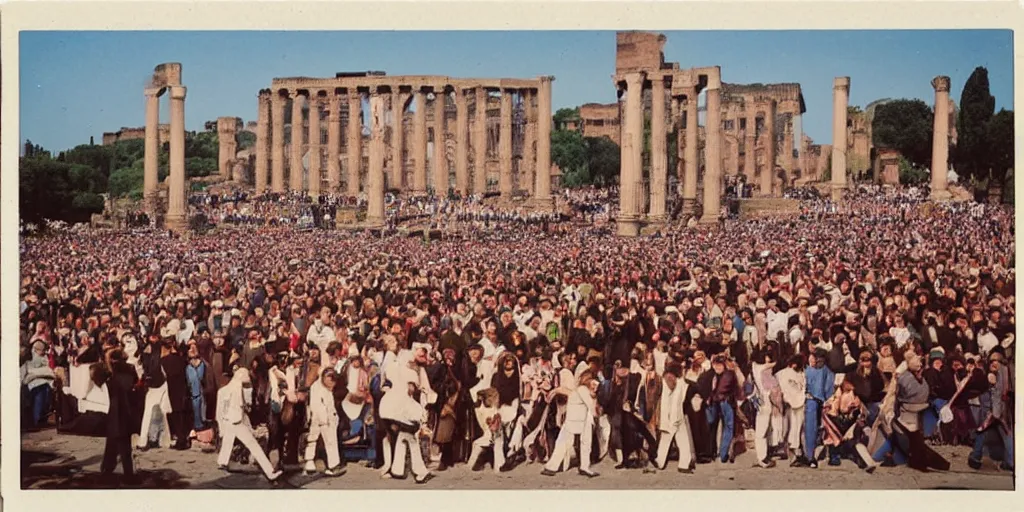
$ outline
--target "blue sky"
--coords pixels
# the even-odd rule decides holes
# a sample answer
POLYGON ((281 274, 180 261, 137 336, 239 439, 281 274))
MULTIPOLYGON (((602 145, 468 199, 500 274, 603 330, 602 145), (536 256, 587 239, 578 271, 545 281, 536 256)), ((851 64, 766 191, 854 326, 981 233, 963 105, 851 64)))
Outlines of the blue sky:
MULTIPOLYGON (((554 74, 553 109, 591 102, 612 102, 617 98, 610 77, 614 71, 615 39, 614 31, 336 32, 177 31, 79 32, 21 32, 20 46, 21 138, 57 151, 88 142, 91 135, 99 143, 103 132, 144 125, 143 85, 157 63, 181 61, 187 93, 186 122, 188 130, 201 130, 205 121, 229 115, 255 120, 257 90, 268 86, 275 76, 331 76, 338 71, 382 70, 392 75, 430 74, 460 77, 531 77, 554 74)), ((666 31, 665 59, 685 67, 721 65, 723 81, 733 83, 798 82, 802 87, 807 109, 802 130, 820 144, 831 142, 831 86, 834 76, 851 76, 850 103, 862 106, 878 98, 920 98, 932 105, 934 94, 929 81, 938 74, 952 77, 952 96, 957 102, 965 81, 976 66, 986 66, 997 108, 1013 109, 1012 33, 1007 30, 889 31, 666 31)), ((169 120, 167 100, 162 102, 161 121, 169 120)))

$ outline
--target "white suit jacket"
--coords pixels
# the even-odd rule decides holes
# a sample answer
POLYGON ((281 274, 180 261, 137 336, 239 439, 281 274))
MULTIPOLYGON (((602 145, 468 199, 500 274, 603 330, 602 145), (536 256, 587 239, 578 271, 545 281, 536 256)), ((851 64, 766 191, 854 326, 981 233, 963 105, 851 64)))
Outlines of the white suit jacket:
POLYGON ((241 387, 238 383, 230 382, 219 390, 217 394, 217 401, 216 416, 219 423, 229 425, 236 425, 242 422, 244 417, 244 400, 241 387))
POLYGON ((593 426, 595 406, 595 399, 591 395, 589 389, 583 386, 579 386, 568 398, 566 418, 563 426, 570 434, 582 434, 587 432, 593 426))
POLYGON ((339 422, 338 414, 335 405, 333 395, 323 384, 322 381, 317 381, 311 387, 310 391, 309 408, 308 408, 311 424, 329 427, 336 427, 339 422))
POLYGON ((670 390, 667 384, 662 379, 662 391, 660 399, 659 416, 659 431, 675 434, 681 427, 685 429, 687 420, 683 410, 688 383, 683 379, 678 379, 674 390, 670 390))

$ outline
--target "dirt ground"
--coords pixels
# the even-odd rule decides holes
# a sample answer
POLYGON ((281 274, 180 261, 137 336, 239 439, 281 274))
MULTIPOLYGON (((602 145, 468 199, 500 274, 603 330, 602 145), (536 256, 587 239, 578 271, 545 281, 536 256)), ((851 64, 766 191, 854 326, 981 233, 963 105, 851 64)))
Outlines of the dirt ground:
MULTIPOLYGON (((1014 490, 1013 474, 998 470, 989 459, 979 472, 967 467, 968 447, 936 447, 952 464, 951 471, 922 473, 905 467, 879 468, 872 474, 861 471, 851 462, 845 461, 838 468, 822 463, 818 469, 792 468, 784 460, 773 469, 754 468, 754 454, 744 453, 732 464, 714 463, 698 466, 694 474, 678 474, 672 461, 666 470, 651 474, 636 470, 614 470, 612 462, 605 460, 593 467, 601 476, 587 479, 573 470, 551 477, 542 476, 540 464, 525 464, 508 473, 496 474, 489 468, 474 473, 465 464, 439 473, 426 484, 416 486, 411 477, 404 480, 384 479, 362 462, 349 462, 346 475, 338 477, 304 476, 298 471, 287 472, 276 485, 268 483, 255 466, 242 467, 233 463, 231 473, 216 469, 215 453, 206 453, 196 443, 191 450, 182 452, 166 449, 155 449, 135 454, 135 468, 142 478, 141 488, 248 489, 293 488, 320 489, 458 489, 462 490, 515 489, 583 489, 606 490, 679 489, 755 490, 776 489, 958 489, 1014 490)), ((22 488, 52 489, 117 487, 117 483, 101 480, 99 471, 104 445, 104 439, 57 434, 54 429, 22 435, 22 488)))

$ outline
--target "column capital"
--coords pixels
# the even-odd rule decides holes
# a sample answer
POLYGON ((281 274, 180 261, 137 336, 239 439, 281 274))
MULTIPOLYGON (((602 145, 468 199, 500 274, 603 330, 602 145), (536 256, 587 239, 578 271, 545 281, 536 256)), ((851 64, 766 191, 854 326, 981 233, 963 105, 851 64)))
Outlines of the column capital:
POLYGON ((834 79, 833 88, 835 90, 840 90, 849 91, 851 80, 850 82, 850 77, 837 77, 834 79))
POLYGON ((187 88, 184 86, 170 86, 170 96, 172 100, 183 100, 186 98, 187 88))
POLYGON ((144 91, 144 95, 148 97, 150 96, 154 96, 158 97, 163 93, 164 89, 165 88, 146 88, 144 91))
POLYGON ((949 92, 950 88, 950 77, 949 76, 936 76, 931 82, 931 83, 936 92, 949 92))

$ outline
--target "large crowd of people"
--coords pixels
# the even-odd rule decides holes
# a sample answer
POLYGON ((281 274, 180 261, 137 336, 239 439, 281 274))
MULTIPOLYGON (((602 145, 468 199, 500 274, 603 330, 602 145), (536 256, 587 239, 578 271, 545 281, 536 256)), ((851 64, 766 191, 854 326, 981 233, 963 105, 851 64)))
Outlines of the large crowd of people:
POLYGON ((936 443, 963 446, 970 466, 979 469, 986 455, 1004 470, 1013 470, 1015 288, 1013 210, 1003 206, 926 202, 918 191, 859 188, 838 204, 811 194, 801 195, 801 215, 730 221, 724 229, 698 230, 675 223, 654 237, 609 237, 615 196, 597 189, 564 194, 573 214, 511 225, 524 214, 474 203, 410 199, 393 206, 412 215, 446 213, 453 224, 481 223, 472 238, 423 239, 288 228, 264 222, 187 238, 147 229, 115 232, 56 231, 21 239, 21 304, 23 411, 26 428, 56 423, 59 432, 107 437, 102 472, 114 472, 118 458, 130 477, 133 450, 189 449, 191 443, 219 441, 218 466, 240 459, 256 461, 271 481, 292 467, 340 476, 347 460, 366 458, 384 477, 405 478, 407 455, 415 482, 424 482, 457 464, 501 473, 530 463, 545 476, 571 469, 595 478, 594 462, 611 458, 617 471, 697 470, 706 464, 729 464, 747 450, 766 471, 782 461, 794 466, 845 465, 871 472, 891 464, 944 471, 951 464, 931 447, 936 443))

